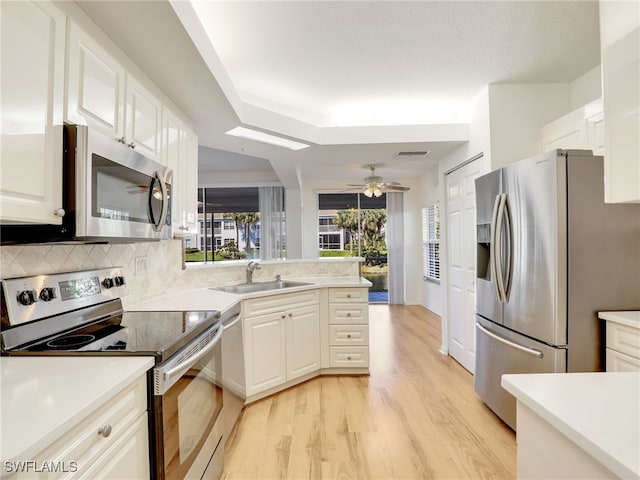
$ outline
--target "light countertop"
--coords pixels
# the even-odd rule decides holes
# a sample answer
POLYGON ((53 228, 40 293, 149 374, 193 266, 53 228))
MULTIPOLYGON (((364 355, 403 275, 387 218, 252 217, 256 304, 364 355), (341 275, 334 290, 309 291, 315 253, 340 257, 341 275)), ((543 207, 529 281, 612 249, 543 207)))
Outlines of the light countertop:
POLYGON ((607 311, 605 312, 599 312, 598 314, 599 318, 604 320, 611 321, 631 327, 640 329, 640 311, 607 311))
POLYGON ((204 287, 179 291, 172 291, 144 301, 128 306, 127 311, 159 311, 216 310, 224 312, 243 299, 278 294, 292 293, 316 288, 339 287, 368 287, 372 285, 367 279, 359 277, 319 276, 317 277, 299 277, 282 279, 304 282, 309 284, 284 289, 272 290, 242 294, 227 293, 214 289, 217 287, 204 287))
POLYGON ((502 386, 513 395, 604 466, 622 478, 640 478, 640 373, 620 372, 597 372, 591 373, 548 374, 524 374, 502 375, 502 386))
POLYGON ((10 460, 33 460, 35 456, 118 392, 145 373, 154 364, 153 357, 54 357, 50 356, 36 357, 17 356, 0 358, 0 418, 1 422, 0 445, 0 455, 2 462, 10 460))

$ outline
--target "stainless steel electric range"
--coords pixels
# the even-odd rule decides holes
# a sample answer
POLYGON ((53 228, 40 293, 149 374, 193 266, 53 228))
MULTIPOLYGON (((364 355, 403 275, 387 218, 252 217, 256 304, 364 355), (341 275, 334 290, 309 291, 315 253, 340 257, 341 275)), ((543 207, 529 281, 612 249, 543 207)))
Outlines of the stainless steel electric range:
POLYGON ((123 309, 121 298, 127 294, 127 282, 119 267, 7 279, 2 281, 2 308, 0 340, 2 355, 126 355, 155 357, 155 367, 148 373, 148 396, 151 474, 152 479, 219 478, 223 464, 223 441, 222 341, 223 325, 219 311, 130 312, 123 309), (198 412, 192 411, 196 404, 198 412))

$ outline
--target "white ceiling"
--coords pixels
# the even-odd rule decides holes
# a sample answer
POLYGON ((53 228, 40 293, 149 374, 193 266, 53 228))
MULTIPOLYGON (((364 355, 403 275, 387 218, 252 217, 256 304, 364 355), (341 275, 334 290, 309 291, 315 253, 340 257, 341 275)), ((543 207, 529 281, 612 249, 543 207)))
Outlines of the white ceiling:
POLYGON ((371 163, 387 164, 377 172, 388 180, 415 178, 466 139, 467 102, 488 83, 568 83, 599 64, 598 1, 471 1, 351 1, 230 1, 174 2, 158 1, 83 1, 78 4, 111 37, 194 122, 201 145, 229 152, 223 157, 230 162, 234 152, 242 155, 237 168, 252 171, 250 157, 259 157, 255 168, 263 169, 266 158, 286 186, 296 186, 301 178, 340 179, 347 183, 359 182, 368 172, 362 166, 371 163), (223 135, 225 131, 242 123, 314 143, 310 148, 296 152, 223 135), (427 158, 399 160, 397 151, 430 149, 427 158))

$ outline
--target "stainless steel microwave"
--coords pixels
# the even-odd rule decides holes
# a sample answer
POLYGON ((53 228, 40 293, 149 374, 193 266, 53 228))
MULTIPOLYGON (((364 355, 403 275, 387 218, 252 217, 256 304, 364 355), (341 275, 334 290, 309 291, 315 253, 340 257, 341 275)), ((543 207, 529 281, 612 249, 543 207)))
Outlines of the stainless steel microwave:
POLYGON ((64 140, 63 163, 63 214, 62 225, 1 225, 0 234, 1 244, 48 243, 117 243, 160 240, 171 238, 171 224, 172 170, 159 163, 144 156, 131 147, 86 126, 74 125, 65 125, 63 131, 64 140))

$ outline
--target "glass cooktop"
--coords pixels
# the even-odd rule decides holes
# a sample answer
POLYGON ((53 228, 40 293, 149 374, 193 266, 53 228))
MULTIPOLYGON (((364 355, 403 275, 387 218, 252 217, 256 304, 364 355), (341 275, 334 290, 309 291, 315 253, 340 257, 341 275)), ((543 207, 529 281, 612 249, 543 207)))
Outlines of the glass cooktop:
POLYGON ((51 336, 12 351, 14 353, 53 355, 109 354, 114 355, 147 355, 156 357, 156 363, 160 363, 219 321, 220 311, 163 312, 123 312, 64 333, 51 336))

